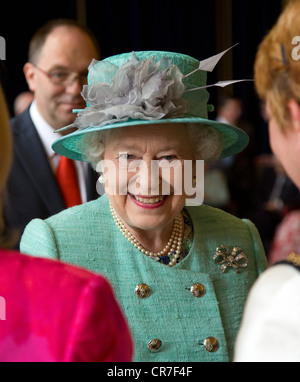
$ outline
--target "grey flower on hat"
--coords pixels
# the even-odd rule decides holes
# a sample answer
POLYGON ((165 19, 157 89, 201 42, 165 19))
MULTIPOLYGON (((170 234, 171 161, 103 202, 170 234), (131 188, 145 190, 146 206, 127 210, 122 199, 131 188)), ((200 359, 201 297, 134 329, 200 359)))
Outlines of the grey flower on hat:
POLYGON ((206 89, 212 86, 222 87, 246 80, 234 80, 220 81, 211 85, 206 85, 207 72, 212 71, 220 59, 230 48, 218 54, 201 61, 187 55, 180 53, 156 51, 147 51, 124 53, 110 57, 100 61, 93 60, 89 68, 88 83, 83 89, 82 94, 87 104, 86 108, 73 110, 77 115, 76 120, 71 124, 54 131, 57 133, 76 128, 76 130, 59 138, 52 146, 55 152, 73 159, 85 161, 82 151, 82 144, 85 134, 93 134, 103 130, 133 126, 145 126, 155 124, 176 124, 197 125, 200 129, 204 125, 213 127, 223 143, 221 158, 237 154, 247 146, 249 138, 243 131, 234 126, 210 119, 207 113, 213 109, 212 105, 208 105, 209 93, 206 89))
POLYGON ((171 60, 163 57, 159 62, 155 62, 154 58, 139 61, 133 52, 130 58, 126 63, 119 67, 107 61, 99 61, 93 60, 89 68, 91 84, 85 85, 81 94, 89 106, 78 114, 77 118, 73 125, 80 129, 92 126, 92 127, 101 126, 112 123, 126 121, 129 119, 139 119, 150 120, 183 116, 188 110, 188 103, 182 97, 186 87, 183 83, 183 75, 180 71, 177 66, 173 65, 171 60), (101 78, 97 77, 97 73, 101 73, 101 78))

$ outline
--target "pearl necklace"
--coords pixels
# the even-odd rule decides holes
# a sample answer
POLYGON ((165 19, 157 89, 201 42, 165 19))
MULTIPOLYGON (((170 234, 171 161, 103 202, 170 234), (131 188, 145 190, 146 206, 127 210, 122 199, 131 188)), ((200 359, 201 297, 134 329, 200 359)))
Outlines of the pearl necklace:
POLYGON ((173 267, 177 262, 178 257, 179 259, 183 238, 183 233, 184 225, 182 215, 178 214, 175 219, 173 228, 171 236, 167 244, 161 251, 156 253, 146 250, 141 244, 129 231, 118 216, 116 212, 112 206, 110 206, 111 213, 114 220, 117 226, 120 230, 122 234, 126 237, 131 244, 141 252, 147 256, 158 261, 159 261, 162 256, 167 256, 171 259, 167 266, 173 267))

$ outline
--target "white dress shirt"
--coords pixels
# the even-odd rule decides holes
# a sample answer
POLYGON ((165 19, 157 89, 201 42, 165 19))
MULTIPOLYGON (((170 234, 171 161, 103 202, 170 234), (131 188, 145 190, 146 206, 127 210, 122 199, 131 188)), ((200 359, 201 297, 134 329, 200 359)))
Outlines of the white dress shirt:
POLYGON ((234 362, 300 362, 300 286, 300 272, 290 265, 280 264, 271 267, 260 275, 251 290, 247 301, 241 326, 236 340, 234 362))
MULTIPOLYGON (((55 174, 59 161, 60 156, 52 150, 52 145, 57 139, 61 137, 61 133, 55 133, 53 128, 46 122, 39 112, 35 101, 33 101, 30 107, 29 112, 34 125, 39 136, 41 140, 43 146, 48 158, 49 162, 54 174, 55 174)), ((87 164, 83 162, 78 161, 74 161, 76 167, 82 202, 85 203, 87 200, 86 178, 87 172, 87 164)))

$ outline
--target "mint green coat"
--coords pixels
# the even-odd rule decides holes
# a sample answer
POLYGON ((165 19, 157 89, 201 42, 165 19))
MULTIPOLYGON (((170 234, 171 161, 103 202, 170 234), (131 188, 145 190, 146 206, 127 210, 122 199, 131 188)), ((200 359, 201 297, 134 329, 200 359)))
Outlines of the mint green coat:
POLYGON ((188 207, 187 210, 192 220, 194 229, 194 238, 191 250, 186 258, 172 268, 148 258, 129 243, 116 226, 111 216, 107 197, 105 195, 96 200, 64 211, 45 220, 35 219, 27 227, 21 240, 21 251, 28 254, 52 258, 78 265, 105 275, 112 285, 118 300, 129 322, 135 346, 134 361, 231 361, 236 335, 239 327, 246 298, 250 288, 258 276, 266 267, 266 258, 257 230, 249 220, 241 220, 220 210, 203 205, 196 207, 188 207), (231 266, 223 273, 218 265, 214 263, 213 258, 216 248, 223 244, 232 249, 236 246, 241 247, 248 258, 248 265, 237 273, 231 266), (216 352, 208 352, 203 344, 206 337, 215 337, 220 345, 216 352), (151 292, 147 298, 138 298, 135 292, 136 286, 142 283, 148 284, 151 292), (203 297, 195 297, 189 290, 194 283, 201 283, 206 289, 203 297), (160 350, 154 353, 150 352, 147 345, 152 339, 159 339, 163 342, 160 350))

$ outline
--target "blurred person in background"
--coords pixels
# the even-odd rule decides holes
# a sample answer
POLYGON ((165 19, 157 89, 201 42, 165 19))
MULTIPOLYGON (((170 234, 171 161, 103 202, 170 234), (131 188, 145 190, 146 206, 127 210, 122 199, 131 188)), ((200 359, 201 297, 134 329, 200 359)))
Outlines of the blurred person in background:
POLYGON ((254 163, 255 151, 256 149, 253 124, 243 118, 244 105, 241 99, 235 95, 222 94, 219 98, 218 103, 216 120, 220 122, 231 124, 238 127, 246 133, 249 137, 249 144, 242 152, 230 157, 221 159, 213 165, 212 170, 218 170, 222 172, 227 184, 229 196, 229 201, 227 205, 226 210, 236 216, 241 218, 249 216, 249 212, 252 211, 254 194, 253 188, 256 178, 254 163))
POLYGON ((91 168, 58 155, 52 150, 51 145, 61 133, 53 134, 56 130, 74 121, 75 115, 72 110, 84 107, 84 101, 81 95, 82 86, 87 80, 88 67, 92 59, 100 57, 100 50, 95 38, 89 30, 71 19, 56 19, 47 23, 38 30, 31 39, 29 46, 29 59, 23 68, 30 91, 35 95, 33 101, 29 109, 11 120, 11 125, 13 136, 14 155, 12 169, 8 182, 4 205, 6 222, 9 227, 19 231, 20 236, 27 223, 34 218, 46 218, 68 207, 86 202, 99 196, 96 190, 96 184, 97 176, 91 168))
POLYGON ((14 115, 16 116, 23 113, 30 105, 32 102, 34 98, 34 94, 30 91, 23 91, 25 92, 21 92, 15 99, 14 104, 14 115))

